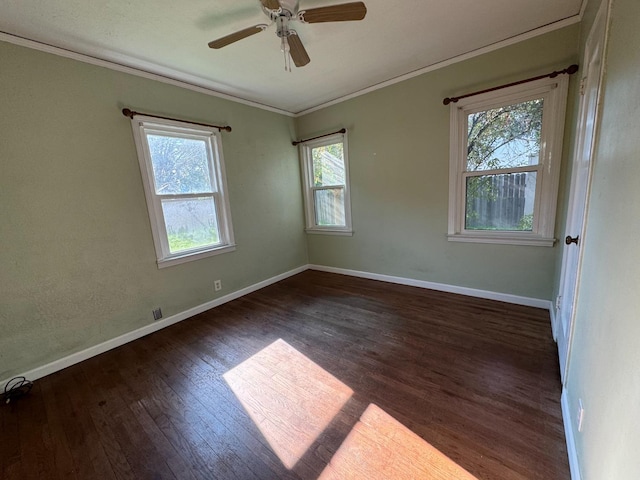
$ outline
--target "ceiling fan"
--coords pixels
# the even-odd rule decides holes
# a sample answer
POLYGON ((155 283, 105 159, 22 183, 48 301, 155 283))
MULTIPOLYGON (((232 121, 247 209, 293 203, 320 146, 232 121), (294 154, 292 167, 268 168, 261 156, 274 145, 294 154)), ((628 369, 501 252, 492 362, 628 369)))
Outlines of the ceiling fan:
POLYGON ((365 17, 367 10, 364 2, 354 2, 302 10, 298 9, 298 2, 293 3, 289 0, 260 0, 263 11, 272 22, 268 24, 259 24, 222 37, 208 43, 209 48, 219 49, 267 29, 271 24, 276 23, 276 34, 281 40, 281 49, 284 54, 285 62, 285 70, 291 71, 290 60, 292 60, 296 67, 301 67, 306 65, 310 62, 310 58, 300 39, 297 32, 289 27, 289 22, 296 21, 310 24, 314 23, 361 20, 365 17))

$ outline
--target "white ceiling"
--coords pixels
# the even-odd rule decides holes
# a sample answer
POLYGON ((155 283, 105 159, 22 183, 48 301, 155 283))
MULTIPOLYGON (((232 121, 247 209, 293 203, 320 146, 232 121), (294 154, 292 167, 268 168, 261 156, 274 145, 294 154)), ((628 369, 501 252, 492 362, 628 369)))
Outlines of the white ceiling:
MULTIPOLYGON (((208 49, 207 42, 259 23, 268 23, 258 0, 101 0, 2 0, 0 7, 0 31, 9 34, 161 75, 291 113, 299 113, 411 73, 522 35, 531 35, 578 21, 583 0, 369 0, 364 0, 368 11, 364 20, 355 22, 304 24, 297 22, 292 26, 297 31, 311 58, 311 63, 290 73, 284 71, 284 61, 274 27, 219 50, 208 49)), ((300 0, 300 9, 343 3, 353 0, 300 0)), ((283 4, 293 4, 296 0, 282 0, 283 4)), ((0 38, 12 41, 6 34, 0 38)))

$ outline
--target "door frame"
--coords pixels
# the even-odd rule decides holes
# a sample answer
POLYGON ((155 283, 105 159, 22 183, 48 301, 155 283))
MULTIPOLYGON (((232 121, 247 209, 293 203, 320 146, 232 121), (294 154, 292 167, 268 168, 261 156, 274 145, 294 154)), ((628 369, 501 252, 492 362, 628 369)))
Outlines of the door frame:
POLYGON ((564 232, 570 235, 579 234, 579 241, 575 271, 575 283, 571 298, 562 298, 569 273, 568 256, 566 248, 577 248, 572 246, 566 246, 563 254, 559 288, 555 304, 555 312, 553 330, 554 337, 558 343, 558 351, 561 363, 560 368, 562 384, 566 384, 570 361, 572 344, 575 327, 576 313, 575 309, 579 293, 585 240, 595 153, 597 144, 600 122, 603 91, 602 87, 604 78, 611 0, 602 0, 586 41, 583 59, 583 67, 587 67, 595 47, 599 45, 600 66, 598 72, 586 72, 585 76, 581 77, 580 90, 584 88, 588 76, 593 73, 598 75, 596 102, 592 116, 584 111, 586 107, 586 96, 581 90, 579 111, 576 129, 577 134, 572 159, 573 165, 570 188, 569 206, 566 219, 565 229, 569 229, 574 221, 580 222, 579 232, 564 232), (589 163, 585 181, 584 211, 581 219, 572 218, 572 213, 577 202, 583 200, 577 197, 576 184, 578 170, 575 165, 583 155, 587 141, 590 145, 589 163), (564 346, 560 345, 563 318, 561 314, 562 307, 566 305, 562 302, 570 302, 570 311, 566 339, 566 349, 563 362, 561 351, 564 346), (591 139, 585 138, 585 126, 588 121, 593 121, 591 139))

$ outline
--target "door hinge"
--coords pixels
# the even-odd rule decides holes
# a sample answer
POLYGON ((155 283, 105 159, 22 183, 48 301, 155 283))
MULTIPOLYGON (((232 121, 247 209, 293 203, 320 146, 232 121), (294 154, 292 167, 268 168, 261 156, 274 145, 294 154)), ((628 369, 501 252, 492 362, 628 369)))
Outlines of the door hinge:
POLYGON ((580 82, 580 95, 583 96, 584 96, 585 92, 586 80, 588 78, 584 77, 583 77, 580 82))
POLYGON ((558 295, 556 299, 555 306, 556 310, 560 309, 561 301, 561 295, 558 295))

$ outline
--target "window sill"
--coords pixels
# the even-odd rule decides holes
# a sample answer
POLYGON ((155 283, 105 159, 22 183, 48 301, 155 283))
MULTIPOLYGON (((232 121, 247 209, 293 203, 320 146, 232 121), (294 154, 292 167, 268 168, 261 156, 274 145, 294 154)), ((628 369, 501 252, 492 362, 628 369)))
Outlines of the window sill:
POLYGON ((237 245, 226 245, 203 251, 199 251, 157 260, 158 268, 162 268, 197 260, 212 256, 235 251, 237 245))
POLYGON ((549 238, 536 235, 530 235, 486 234, 461 234, 447 234, 448 241, 457 242, 477 243, 498 244, 515 245, 534 246, 553 247, 556 241, 556 238, 549 238))
POLYGON ((305 231, 308 234, 323 234, 328 235, 349 236, 353 236, 353 230, 323 229, 318 229, 306 228, 305 231))

